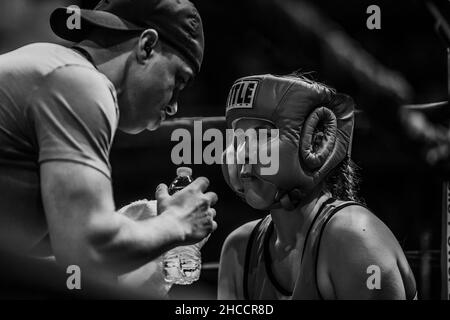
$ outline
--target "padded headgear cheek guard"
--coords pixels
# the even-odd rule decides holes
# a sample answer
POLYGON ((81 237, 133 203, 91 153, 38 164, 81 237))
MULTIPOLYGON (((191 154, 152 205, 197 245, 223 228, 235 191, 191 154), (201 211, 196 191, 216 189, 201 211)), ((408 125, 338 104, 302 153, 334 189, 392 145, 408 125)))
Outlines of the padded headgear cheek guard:
MULTIPOLYGON (((284 76, 263 75, 242 78, 236 81, 232 87, 227 101, 226 118, 228 128, 241 119, 258 119, 270 122, 279 130, 279 136, 276 143, 279 153, 278 173, 270 175, 261 175, 261 168, 259 164, 254 165, 254 172, 260 179, 277 186, 278 196, 273 200, 272 207, 276 207, 280 197, 293 189, 298 189, 305 195, 312 191, 345 157, 350 155, 354 122, 354 102, 349 96, 338 94, 326 86, 295 76, 284 76)), ((239 166, 236 161, 239 155, 239 151, 235 143, 231 142, 227 147, 223 155, 223 174, 228 184, 238 195, 243 196, 243 191, 238 172, 239 166)))

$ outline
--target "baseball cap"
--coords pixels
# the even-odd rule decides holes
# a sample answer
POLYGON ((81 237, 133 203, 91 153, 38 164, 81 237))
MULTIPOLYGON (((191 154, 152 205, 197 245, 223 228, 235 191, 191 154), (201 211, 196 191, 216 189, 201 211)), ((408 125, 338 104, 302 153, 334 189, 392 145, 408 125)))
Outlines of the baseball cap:
POLYGON ((61 7, 53 11, 50 18, 50 25, 55 34, 66 40, 77 42, 83 40, 92 29, 98 27, 114 30, 131 31, 143 31, 147 29, 155 29, 159 34, 160 38, 181 53, 192 66, 195 73, 199 72, 203 60, 204 44, 204 37, 201 17, 193 4, 188 0, 101 0, 93 10, 87 9, 81 9, 77 11, 70 7, 61 7), (68 22, 71 17, 79 12, 80 18, 80 28, 70 28, 68 22))

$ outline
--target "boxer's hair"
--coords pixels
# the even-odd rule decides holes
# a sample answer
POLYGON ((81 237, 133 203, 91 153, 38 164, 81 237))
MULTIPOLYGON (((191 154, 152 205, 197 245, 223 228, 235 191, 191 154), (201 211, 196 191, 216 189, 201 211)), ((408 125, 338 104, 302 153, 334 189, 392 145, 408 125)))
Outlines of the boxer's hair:
MULTIPOLYGON (((324 188, 332 194, 333 198, 344 201, 355 201, 364 204, 364 200, 358 196, 360 181, 359 172, 359 168, 352 160, 349 156, 346 156, 342 162, 335 168, 331 172, 324 181, 324 188)), ((314 72, 302 72, 300 69, 287 75, 287 77, 295 77, 314 85, 325 87, 334 93, 337 91, 335 89, 323 83, 318 82, 313 78, 314 72)), ((315 140, 313 148, 318 148, 323 135, 323 124, 319 124, 317 128, 318 129, 313 140, 315 140)))
MULTIPOLYGON (((330 192, 335 199, 346 201, 355 201, 364 204, 364 201, 358 195, 360 181, 359 168, 348 155, 330 172, 330 174, 324 179, 324 186, 326 190, 330 192)), ((315 134, 313 148, 319 148, 323 135, 323 124, 319 124, 317 128, 318 130, 315 134)))
POLYGON ((359 187, 360 183, 359 168, 348 155, 331 173, 324 181, 325 189, 331 193, 333 198, 344 201, 355 201, 364 204, 364 200, 358 196, 359 187))

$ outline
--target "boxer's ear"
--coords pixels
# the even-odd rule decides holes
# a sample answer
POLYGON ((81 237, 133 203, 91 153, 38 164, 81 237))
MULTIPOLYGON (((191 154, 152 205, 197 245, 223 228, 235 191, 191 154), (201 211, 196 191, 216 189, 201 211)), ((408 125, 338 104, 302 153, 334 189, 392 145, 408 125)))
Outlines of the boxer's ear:
POLYGON ((320 148, 322 148, 325 142, 324 139, 324 135, 325 135, 323 127, 318 127, 314 134, 313 133, 312 146, 313 152, 317 152, 320 148))
POLYGON ((314 110, 308 117, 303 125, 299 150, 301 159, 303 160, 308 169, 316 171, 326 164, 335 146, 337 130, 337 120, 335 115, 329 108, 321 107, 314 110))
POLYGON ((153 51, 157 44, 159 40, 159 36, 157 31, 153 29, 148 29, 143 32, 139 38, 138 44, 137 47, 137 58, 140 63, 144 63, 152 57, 153 51))

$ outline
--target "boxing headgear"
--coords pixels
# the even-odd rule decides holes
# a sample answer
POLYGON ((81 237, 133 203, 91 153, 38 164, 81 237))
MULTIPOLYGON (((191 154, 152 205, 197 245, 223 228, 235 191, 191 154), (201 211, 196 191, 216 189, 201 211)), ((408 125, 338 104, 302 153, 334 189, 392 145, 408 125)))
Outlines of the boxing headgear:
MULTIPOLYGON (((227 102, 226 116, 227 126, 232 129, 233 123, 242 119, 256 119, 268 121, 279 131, 279 135, 268 148, 278 147, 279 153, 279 164, 278 173, 271 175, 261 175, 261 165, 254 165, 253 172, 262 180, 274 185, 277 189, 277 193, 272 202, 271 208, 279 206, 278 200, 285 194, 294 189, 298 189, 303 195, 307 195, 351 152, 351 146, 354 123, 354 101, 348 96, 337 93, 333 90, 323 85, 298 76, 284 76, 262 75, 242 78, 236 81, 232 87, 227 102), (312 141, 319 136, 319 143, 312 141)), ((243 196, 243 191, 239 176, 238 165, 227 160, 240 157, 245 148, 237 146, 235 142, 230 142, 223 155, 223 164, 222 169, 226 182, 238 195, 243 196)))

